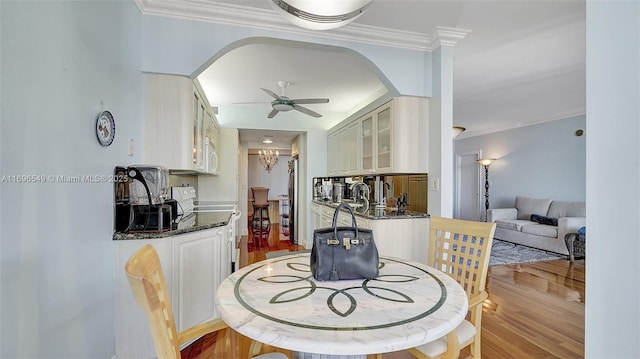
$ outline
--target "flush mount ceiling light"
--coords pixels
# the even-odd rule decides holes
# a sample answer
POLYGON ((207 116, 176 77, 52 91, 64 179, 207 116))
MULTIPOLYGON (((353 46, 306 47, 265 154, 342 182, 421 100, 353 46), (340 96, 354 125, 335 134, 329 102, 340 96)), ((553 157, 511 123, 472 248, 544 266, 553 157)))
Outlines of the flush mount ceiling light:
POLYGON ((296 25, 305 28, 313 30, 325 30, 337 28, 345 25, 351 22, 361 15, 370 5, 374 0, 287 0, 268 0, 273 8, 280 12, 287 20, 296 25))
POLYGON ((265 135, 263 138, 262 143, 267 144, 269 144, 273 143, 273 138, 276 136, 269 135, 265 135))

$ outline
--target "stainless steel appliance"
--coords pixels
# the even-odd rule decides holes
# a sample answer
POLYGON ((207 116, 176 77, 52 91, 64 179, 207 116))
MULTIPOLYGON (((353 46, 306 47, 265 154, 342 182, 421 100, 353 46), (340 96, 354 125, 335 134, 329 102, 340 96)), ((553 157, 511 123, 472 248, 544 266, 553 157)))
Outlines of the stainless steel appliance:
POLYGON ((314 199, 318 200, 322 198, 322 179, 320 178, 313 178, 313 189, 314 187, 313 197, 314 199))
POLYGON ((289 207, 289 237, 292 243, 297 244, 297 232, 298 224, 297 215, 298 181, 298 159, 295 155, 289 162, 289 178, 288 185, 289 207))
POLYGON ((322 194, 322 200, 327 201, 332 201, 333 197, 332 195, 333 189, 333 187, 331 183, 325 183, 321 186, 322 194))
POLYGON ((345 197, 344 198, 345 191, 345 187, 344 183, 336 182, 333 183, 333 188, 332 199, 334 203, 340 203, 345 197))
POLYGON ((169 186, 168 170, 162 166, 134 165, 127 167, 116 167, 116 173, 122 173, 128 177, 128 187, 126 191, 116 187, 115 229, 119 232, 161 232, 171 230, 177 213, 173 213, 176 203, 169 200, 168 196, 169 186))

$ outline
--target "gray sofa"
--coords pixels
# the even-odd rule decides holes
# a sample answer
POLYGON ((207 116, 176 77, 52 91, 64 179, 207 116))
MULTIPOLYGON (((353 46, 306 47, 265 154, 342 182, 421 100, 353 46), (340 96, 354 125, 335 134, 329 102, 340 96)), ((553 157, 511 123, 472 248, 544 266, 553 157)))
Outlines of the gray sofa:
POLYGON ((540 199, 517 196, 515 202, 514 208, 505 208, 489 209, 487 213, 487 221, 496 223, 495 238, 566 255, 569 254, 563 237, 568 233, 577 232, 579 228, 586 225, 586 209, 585 202, 561 201, 549 199, 540 199))

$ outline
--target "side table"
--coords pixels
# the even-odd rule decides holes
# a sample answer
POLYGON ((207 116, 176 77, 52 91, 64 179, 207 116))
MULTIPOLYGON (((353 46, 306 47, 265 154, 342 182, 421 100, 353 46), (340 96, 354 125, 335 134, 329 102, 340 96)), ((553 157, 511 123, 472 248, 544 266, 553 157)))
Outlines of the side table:
POLYGON ((569 254, 570 263, 574 262, 575 257, 585 257, 586 241, 585 235, 577 233, 569 233, 565 235, 565 241, 569 254))

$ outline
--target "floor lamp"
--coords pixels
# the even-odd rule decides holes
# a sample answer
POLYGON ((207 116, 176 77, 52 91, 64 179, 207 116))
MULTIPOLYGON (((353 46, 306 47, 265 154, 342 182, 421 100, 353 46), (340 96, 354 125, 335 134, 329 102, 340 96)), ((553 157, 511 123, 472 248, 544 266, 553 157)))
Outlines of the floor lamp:
POLYGON ((489 189, 488 172, 489 166, 496 160, 494 159, 479 159, 478 162, 484 167, 485 173, 485 221, 486 223, 488 218, 489 200, 489 189))

